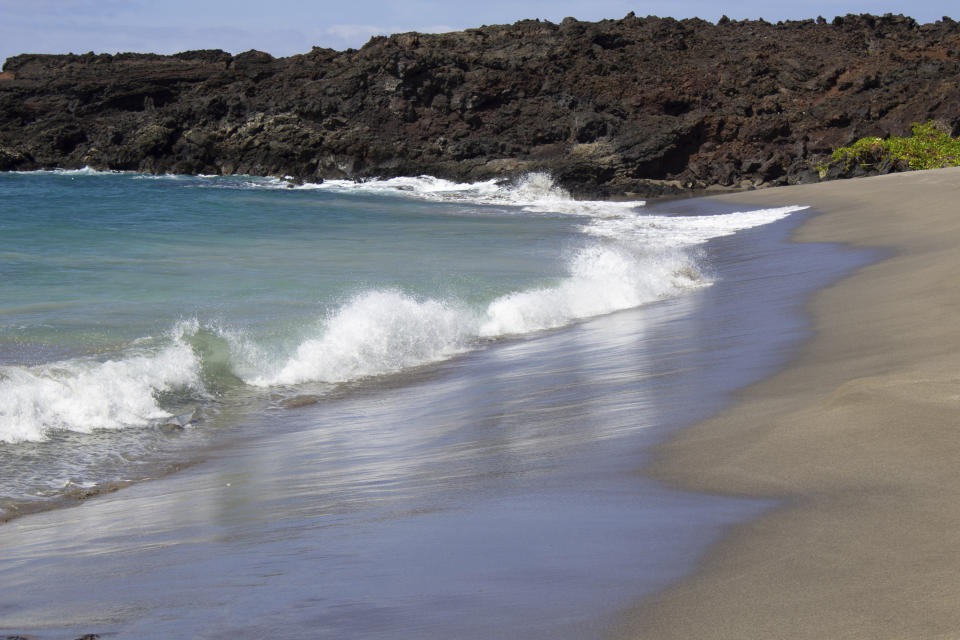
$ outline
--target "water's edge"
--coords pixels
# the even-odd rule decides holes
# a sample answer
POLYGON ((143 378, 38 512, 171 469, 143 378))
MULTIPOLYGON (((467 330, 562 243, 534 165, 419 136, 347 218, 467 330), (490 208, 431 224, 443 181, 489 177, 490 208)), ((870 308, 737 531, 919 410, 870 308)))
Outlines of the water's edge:
MULTIPOLYGON (((769 228, 711 241, 710 250, 724 257, 723 279, 691 296, 592 318, 524 340, 503 340, 452 359, 353 387, 350 393, 331 398, 296 395, 288 404, 253 420, 241 416, 242 434, 213 444, 196 464, 155 480, 99 495, 79 509, 53 511, 7 522, 0 530, 16 553, 0 571, 19 578, 24 615, 0 612, 0 628, 91 631, 153 637, 194 629, 214 636, 239 631, 307 638, 319 628, 352 637, 484 637, 523 627, 526 637, 600 637, 623 605, 693 572, 706 547, 732 525, 769 508, 771 504, 671 492, 634 473, 652 445, 730 405, 734 392, 787 366, 810 332, 802 309, 812 294, 865 263, 865 256, 831 245, 798 245, 787 238, 809 213, 769 228), (147 575, 118 589, 115 581, 99 577, 105 596, 80 596, 66 585, 91 574, 89 562, 61 555, 64 547, 115 559, 97 573, 138 563, 147 575), (189 605, 162 591, 185 576, 184 554, 205 568, 197 588, 233 603, 226 619, 202 599, 189 605), (320 618, 295 616, 284 606, 320 589, 328 603, 311 605, 320 618), (104 620, 112 597, 141 604, 137 618, 113 610, 114 622, 104 620), (69 602, 62 623, 36 599, 59 595, 69 602), (365 471, 329 495, 323 490, 332 474, 365 471), (236 589, 229 575, 246 576, 252 586, 236 589), (16 563, 33 562, 30 574, 16 573, 16 563), (383 462, 372 466, 363 458, 374 451, 383 462), (266 602, 253 602, 253 594, 274 593, 266 602), (23 623, 31 613, 41 616, 32 628, 23 623), (63 528, 69 524, 73 537, 65 544, 63 528), (123 521, 136 522, 136 529, 117 528, 123 521), (648 369, 636 371, 639 353, 648 369), (415 433, 395 426, 417 424, 415 433), (369 515, 353 510, 359 500, 369 515), (86 606, 88 622, 75 609, 86 606), (255 559, 274 558, 262 567, 255 559)), ((694 200, 669 207, 693 213, 714 203, 694 200)))

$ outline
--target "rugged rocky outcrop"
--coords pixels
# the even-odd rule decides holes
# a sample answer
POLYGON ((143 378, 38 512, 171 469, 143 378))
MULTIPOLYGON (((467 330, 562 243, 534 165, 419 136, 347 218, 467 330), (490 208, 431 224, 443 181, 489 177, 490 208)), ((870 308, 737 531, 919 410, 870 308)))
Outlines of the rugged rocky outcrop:
MULTIPOLYGON (((371 39, 361 50, 338 51, 316 48, 306 54, 277 59, 256 50, 233 56, 221 51, 191 51, 169 56, 148 54, 20 55, 7 60, 0 75, 0 170, 91 166, 96 168, 165 172, 282 175, 303 179, 431 174, 458 180, 476 180, 546 169, 574 193, 655 195, 711 187, 738 187, 818 181, 817 165, 834 148, 866 135, 908 135, 911 123, 931 118, 960 133, 960 24, 948 19, 924 26, 902 16, 851 16, 795 22, 674 20, 631 16, 596 23, 527 21, 439 35, 409 33, 371 39)), ((827 178, 839 176, 846 168, 836 167, 827 178)))

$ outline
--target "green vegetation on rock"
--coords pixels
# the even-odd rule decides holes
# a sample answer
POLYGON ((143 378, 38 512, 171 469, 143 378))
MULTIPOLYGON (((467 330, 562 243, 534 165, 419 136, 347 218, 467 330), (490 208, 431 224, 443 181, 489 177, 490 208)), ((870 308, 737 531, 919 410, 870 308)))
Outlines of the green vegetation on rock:
POLYGON ((878 167, 885 164, 896 170, 910 169, 915 170, 960 166, 960 138, 952 137, 931 119, 926 123, 913 123, 911 137, 891 137, 884 139, 877 137, 863 137, 849 146, 841 147, 833 151, 831 161, 818 166, 821 176, 825 175, 833 165, 843 162, 846 169, 856 164, 866 168, 878 167))

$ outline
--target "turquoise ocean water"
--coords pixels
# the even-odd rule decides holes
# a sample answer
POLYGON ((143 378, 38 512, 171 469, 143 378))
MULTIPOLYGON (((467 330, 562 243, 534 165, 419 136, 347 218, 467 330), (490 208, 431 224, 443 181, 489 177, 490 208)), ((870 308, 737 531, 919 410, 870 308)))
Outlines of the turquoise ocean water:
POLYGON ((427 177, 297 186, 272 178, 152 176, 79 171, 0 174, 0 521, 0 580, 17 587, 0 606, 0 631, 46 637, 100 633, 124 637, 601 638, 622 608, 689 571, 720 530, 768 505, 668 491, 636 473, 651 443, 722 406, 731 392, 775 370, 807 334, 800 311, 804 298, 864 259, 831 246, 788 244, 787 234, 806 214, 802 202, 751 212, 701 199, 658 203, 576 201, 539 173, 506 183, 455 184, 427 177), (80 497, 125 487, 69 510, 80 497))

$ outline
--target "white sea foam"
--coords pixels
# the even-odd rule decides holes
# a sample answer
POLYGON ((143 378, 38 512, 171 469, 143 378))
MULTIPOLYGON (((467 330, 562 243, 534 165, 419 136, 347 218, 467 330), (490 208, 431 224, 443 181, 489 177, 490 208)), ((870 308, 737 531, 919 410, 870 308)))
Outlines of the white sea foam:
MULTIPOLYGON (((244 376, 248 383, 263 387, 314 382, 337 383, 385 374, 444 359, 477 346, 483 340, 530 333, 565 326, 575 321, 636 306, 695 287, 709 285, 709 281, 700 274, 693 259, 679 251, 638 251, 595 243, 577 252, 569 262, 569 274, 553 286, 509 293, 492 301, 485 308, 473 309, 458 301, 418 298, 396 290, 371 290, 358 295, 329 315, 319 326, 316 336, 305 339, 289 358, 268 366, 269 359, 261 359, 262 373, 244 376)), ((249 355, 250 346, 237 344, 238 351, 249 355)), ((238 357, 249 363, 253 359, 238 352, 238 357)))
POLYGON ((47 169, 24 171, 10 171, 9 173, 25 175, 35 174, 82 176, 101 176, 127 174, 132 172, 113 170, 99 170, 86 166, 79 169, 47 169))
POLYGON ((627 243, 661 247, 682 247, 702 244, 712 239, 730 235, 740 231, 776 222, 791 214, 809 208, 805 206, 786 206, 782 207, 708 216, 673 216, 639 215, 592 221, 581 229, 587 234, 612 239, 627 243))
POLYGON ((88 433, 96 429, 117 429, 134 426, 143 426, 172 415, 159 406, 156 394, 180 388, 200 389, 200 361, 193 349, 179 338, 158 352, 130 355, 121 359, 102 362, 85 360, 70 360, 37 367, 0 366, 0 442, 43 441, 53 430, 66 430, 88 433))
POLYGON ((570 262, 571 273, 555 286, 516 292, 499 297, 482 309, 473 309, 458 301, 417 298, 396 290, 375 290, 362 293, 335 311, 321 324, 316 336, 304 340, 292 355, 273 370, 246 379, 258 387, 316 382, 337 383, 399 371, 411 367, 445 359, 476 346, 480 340, 526 334, 567 325, 574 321, 633 307, 693 287, 707 285, 709 281, 701 277, 692 260, 678 252, 637 255, 623 249, 592 246, 581 250, 570 262))
MULTIPOLYGON (((509 293, 491 301, 484 309, 472 309, 457 301, 416 298, 396 290, 370 291, 360 294, 330 315, 319 327, 316 336, 305 339, 288 359, 254 376, 245 376, 248 382, 260 386, 314 382, 334 383, 387 373, 442 359, 476 346, 480 341, 562 327, 576 321, 634 307, 712 283, 699 266, 697 245, 738 231, 774 222, 806 207, 792 206, 711 216, 647 216, 630 209, 619 216, 597 215, 581 228, 586 235, 596 238, 572 254, 567 263, 567 273, 552 285, 509 293)), ((422 191, 463 195, 463 186, 441 180, 416 178, 364 183, 369 190, 393 189, 412 184, 422 191)), ((474 202, 478 193, 497 194, 499 187, 492 183, 470 186, 474 202)))
POLYGON ((577 251, 568 262, 568 274, 554 285, 511 293, 494 299, 486 307, 475 309, 455 300, 421 299, 392 289, 363 292, 336 310, 319 326, 316 336, 304 340, 290 357, 258 375, 245 377, 250 384, 268 386, 318 382, 336 383, 389 373, 448 358, 476 346, 483 340, 530 333, 565 326, 575 321, 637 306, 711 283, 698 269, 695 258, 677 249, 651 250, 598 241, 577 251))
POLYGON ((606 246, 597 243, 578 251, 569 263, 570 275, 555 286, 512 293, 498 298, 489 304, 479 330, 479 336, 491 338, 514 334, 522 334, 564 326, 574 321, 635 307, 692 288, 709 284, 690 257, 678 251, 637 251, 624 246, 606 246))
POLYGON ((526 212, 596 216, 601 215, 622 215, 645 205, 644 201, 632 201, 620 202, 576 200, 567 191, 556 185, 549 173, 533 172, 513 181, 491 180, 474 183, 458 183, 430 176, 402 177, 387 179, 376 179, 359 182, 346 180, 328 180, 321 184, 305 185, 296 188, 308 188, 351 193, 373 193, 397 195, 437 202, 450 202, 517 207, 526 212))
POLYGON ((595 201, 575 199, 565 190, 557 185, 549 174, 544 172, 532 172, 513 180, 490 180, 473 183, 460 183, 431 176, 401 177, 387 179, 347 180, 327 180, 321 183, 306 182, 296 185, 290 176, 284 178, 251 176, 192 176, 168 174, 156 175, 139 174, 136 178, 150 180, 198 180, 203 186, 213 188, 235 188, 257 190, 315 190, 344 193, 361 193, 399 196, 428 201, 511 207, 527 213, 537 213, 594 216, 620 216, 635 211, 644 205, 645 201, 595 201))
POLYGON ((318 336, 304 341, 276 373, 260 376, 249 382, 261 386, 302 383, 313 381, 342 382, 396 371, 445 358, 465 349, 472 334, 473 319, 465 309, 455 304, 431 299, 419 300, 395 290, 374 290, 358 295, 327 318, 318 336))

